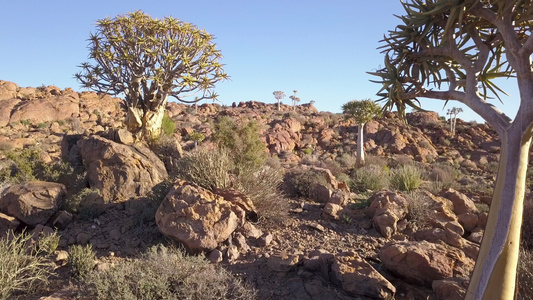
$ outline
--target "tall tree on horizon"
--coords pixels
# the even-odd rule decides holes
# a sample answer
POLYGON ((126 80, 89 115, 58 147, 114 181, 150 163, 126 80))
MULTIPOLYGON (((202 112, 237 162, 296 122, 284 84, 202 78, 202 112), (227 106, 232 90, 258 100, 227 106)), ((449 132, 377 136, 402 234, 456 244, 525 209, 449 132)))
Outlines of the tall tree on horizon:
POLYGON ((274 96, 277 100, 277 107, 279 112, 281 110, 280 103, 281 105, 281 100, 286 96, 284 92, 282 91, 274 91, 273 94, 274 96))
POLYGON ((384 68, 372 73, 380 78, 381 89, 378 93, 388 109, 396 107, 400 115, 404 116, 406 106, 419 107, 419 98, 428 98, 446 101, 455 100, 467 105, 496 130, 501 142, 500 161, 489 215, 481 247, 465 299, 491 299, 508 300, 514 298, 525 190, 530 147, 533 134, 533 66, 531 60, 533 49, 533 0, 492 0, 488 1, 472 0, 455 1, 441 0, 404 0, 402 4, 406 13, 399 17, 401 24, 387 34, 382 41, 385 58, 384 68), (520 93, 519 98, 520 106, 513 120, 490 103, 493 97, 498 98, 502 90, 494 83, 493 79, 515 77, 520 93))
POLYGON ((357 156, 356 161, 359 166, 365 164, 364 139, 364 125, 368 122, 381 115, 381 110, 380 106, 373 101, 369 99, 359 101, 355 100, 345 103, 342 107, 343 115, 344 113, 346 119, 353 120, 358 127, 357 144, 357 156))

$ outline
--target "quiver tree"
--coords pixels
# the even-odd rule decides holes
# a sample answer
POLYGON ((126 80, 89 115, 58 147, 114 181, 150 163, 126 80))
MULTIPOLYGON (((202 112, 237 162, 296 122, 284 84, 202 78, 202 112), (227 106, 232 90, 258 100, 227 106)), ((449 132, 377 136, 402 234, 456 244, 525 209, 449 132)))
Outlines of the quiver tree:
POLYGON ((354 100, 344 104, 342 107, 343 113, 346 119, 353 120, 358 127, 357 144, 357 164, 362 166, 365 162, 364 143, 364 125, 368 122, 381 115, 381 108, 373 101, 368 99, 360 101, 354 100))
POLYGON ((396 107, 403 116, 406 105, 418 107, 418 98, 430 98, 444 101, 455 100, 466 104, 496 130, 501 142, 500 161, 489 215, 476 264, 465 299, 514 299, 516 272, 518 259, 526 177, 533 126, 533 78, 531 58, 533 51, 533 36, 531 30, 533 22, 533 0, 492 0, 488 1, 470 0, 459 1, 439 0, 411 0, 403 2, 406 14, 399 17, 402 23, 384 37, 385 67, 371 74, 379 76, 382 87, 378 93, 386 103, 387 108, 396 107), (502 91, 492 80, 501 78, 516 77, 519 93, 519 108, 513 121, 490 103, 491 97, 497 97, 502 91))
POLYGON ((299 103, 301 101, 299 97, 296 96, 297 92, 297 90, 294 90, 293 93, 295 94, 288 97, 292 100, 293 106, 293 110, 297 109, 296 108, 297 103, 299 103))
POLYGON ((285 93, 282 91, 274 91, 273 94, 275 98, 277 101, 277 108, 279 112, 281 110, 280 103, 281 105, 281 100, 286 97, 285 93))
POLYGON ((455 134, 456 125, 457 115, 462 112, 464 111, 462 110, 464 109, 460 108, 453 107, 452 109, 448 109, 447 113, 450 117, 449 121, 450 123, 450 127, 451 135, 454 136, 455 134))
POLYGON ((219 62, 221 54, 213 42, 213 36, 191 24, 169 17, 160 20, 154 19, 140 11, 137 11, 126 15, 98 20, 96 32, 91 34, 88 47, 90 51, 89 58, 94 62, 81 64, 82 71, 74 76, 86 88, 115 95, 123 95, 127 112, 126 119, 127 128, 138 138, 146 137, 153 138, 159 135, 166 104, 170 96, 185 103, 195 103, 204 99, 217 99, 213 89, 216 82, 228 78, 219 62), (194 100, 186 100, 188 96, 194 96, 194 100))

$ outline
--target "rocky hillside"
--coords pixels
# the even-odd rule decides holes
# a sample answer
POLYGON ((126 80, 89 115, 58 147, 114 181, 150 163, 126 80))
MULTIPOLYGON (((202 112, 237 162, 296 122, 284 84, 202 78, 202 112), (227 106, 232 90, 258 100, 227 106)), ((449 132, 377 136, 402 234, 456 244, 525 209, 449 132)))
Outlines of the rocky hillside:
POLYGON ((47 286, 29 294, 15 289, 12 295, 38 299, 70 299, 81 290, 69 257, 73 245, 90 245, 96 253, 95 273, 112 270, 127 261, 138 261, 152 245, 177 243, 193 254, 204 254, 213 266, 221 266, 252 288, 257 299, 461 299, 476 258, 486 219, 499 153, 499 143, 494 132, 486 125, 457 121, 457 133, 452 137, 446 122, 433 112, 410 113, 405 124, 392 112, 366 125, 364 147, 369 156, 366 166, 354 166, 357 128, 338 114, 320 112, 309 103, 295 107, 283 105, 278 112, 277 105, 250 101, 235 103, 230 107, 213 104, 189 105, 169 103, 166 111, 177 129, 161 140, 150 144, 134 144, 122 124, 124 117, 120 99, 91 92, 80 93, 55 87, 23 88, 6 81, 0 81, 0 174, 2 178, 0 200, 0 231, 4 237, 7 230, 31 232, 35 241, 56 231, 59 246, 51 255, 55 273, 47 286), (217 122, 226 117, 241 125, 253 120, 258 126, 269 163, 247 176, 259 187, 267 177, 261 177, 265 170, 280 169, 284 183, 271 186, 276 205, 258 203, 245 177, 236 172, 227 177, 236 184, 213 188, 187 179, 195 177, 182 171, 186 160, 205 149, 216 149, 214 134, 217 122), (402 186, 401 172, 414 172, 420 182, 415 186, 402 186), (24 172, 24 156, 35 173, 31 176, 16 177, 24 172), (264 213, 268 210, 277 210, 277 215, 264 213))

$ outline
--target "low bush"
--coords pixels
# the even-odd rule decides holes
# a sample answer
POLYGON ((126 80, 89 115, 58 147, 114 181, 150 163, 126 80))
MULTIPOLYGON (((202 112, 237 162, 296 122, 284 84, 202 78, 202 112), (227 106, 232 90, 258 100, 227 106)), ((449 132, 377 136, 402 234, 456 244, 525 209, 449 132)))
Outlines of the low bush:
POLYGON ((45 252, 34 246, 31 246, 29 241, 32 236, 26 233, 18 234, 9 231, 7 237, 0 239, 0 254, 2 267, 0 269, 0 299, 8 299, 13 293, 27 293, 44 286, 48 281, 48 277, 53 274, 54 265, 47 257, 45 252))
POLYGON ((255 299, 255 292, 222 268, 218 266, 210 264, 203 258, 195 256, 187 256, 180 250, 173 248, 167 248, 163 246, 153 246, 139 259, 122 262, 107 270, 91 272, 83 281, 83 295, 99 299, 121 299, 125 300, 144 299, 185 299, 198 300, 203 299, 207 300, 214 299, 255 299))
POLYGON ((519 263, 518 268, 517 291, 517 300, 530 300, 533 293, 533 251, 525 249, 521 249, 520 252, 519 263))
POLYGON ((39 238, 38 242, 38 246, 39 250, 43 252, 48 255, 49 255, 53 254, 58 247, 59 245, 60 237, 57 233, 57 231, 53 232, 55 233, 49 234, 44 234, 39 238))
POLYGON ((528 250, 533 251, 533 199, 527 199, 524 204, 523 219, 521 231, 522 237, 521 235, 521 240, 524 247, 528 250))
POLYGON ((391 171, 391 178, 390 182, 392 187, 398 190, 405 191, 411 191, 419 188, 422 182, 422 174, 421 170, 417 166, 408 164, 406 165, 402 165, 391 171))
POLYGON ((82 279, 89 275, 95 266, 96 262, 95 263, 96 256, 90 244, 85 246, 77 245, 73 245, 68 248, 68 261, 67 263, 73 276, 78 279, 82 279))
POLYGON ((223 149, 206 149, 204 148, 190 153, 178 161, 177 173, 177 177, 189 181, 193 182, 204 188, 211 190, 219 188, 223 189, 231 187, 230 177, 229 175, 232 171, 234 166, 232 159, 228 151, 223 149))
POLYGON ((317 186, 322 185, 331 188, 327 182, 323 175, 310 169, 295 169, 288 172, 287 173, 284 178, 285 186, 289 194, 293 196, 306 198, 313 199, 316 197, 315 193, 317 186))
POLYGON ((388 188, 390 182, 389 170, 386 166, 382 166, 373 164, 367 164, 363 166, 354 170, 352 173, 350 185, 351 190, 355 191, 364 192, 368 190, 377 191, 383 189, 388 188))
POLYGON ((430 204, 430 199, 427 195, 422 192, 418 190, 414 190, 405 194, 405 197, 408 203, 408 213, 406 219, 416 226, 417 229, 423 229, 429 227, 428 219, 431 215, 430 204))
POLYGON ((427 173, 427 179, 431 180, 431 184, 432 192, 437 193, 444 189, 452 188, 456 183, 457 178, 459 174, 457 170, 453 166, 445 164, 437 164, 432 166, 430 170, 427 173))

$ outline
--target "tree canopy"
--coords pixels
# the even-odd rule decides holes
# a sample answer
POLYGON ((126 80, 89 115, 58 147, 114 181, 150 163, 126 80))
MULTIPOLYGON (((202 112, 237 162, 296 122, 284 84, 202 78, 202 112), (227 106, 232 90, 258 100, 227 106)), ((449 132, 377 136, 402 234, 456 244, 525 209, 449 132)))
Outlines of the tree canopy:
POLYGON ((402 4, 406 13, 398 17, 401 23, 383 38, 384 67, 371 74, 380 78, 374 81, 382 85, 378 93, 386 109, 397 108, 401 117, 405 117, 406 107, 420 108, 420 97, 446 101, 454 100, 464 103, 495 129, 501 140, 500 162, 489 216, 475 269, 465 299, 512 299, 514 295, 516 273, 528 161, 533 132, 533 76, 531 58, 533 51, 533 0, 463 0, 459 1, 441 0, 404 0, 402 4), (503 113, 492 104, 504 91, 495 83, 496 78, 515 78, 521 95, 517 115, 512 119, 503 113))
POLYGON ((89 58, 94 62, 80 65, 82 71, 74 75, 85 88, 116 95, 124 94, 130 117, 145 126, 148 111, 156 111, 165 105, 169 96, 186 103, 192 103, 205 99, 216 99, 217 95, 213 90, 215 83, 228 77, 219 61, 222 56, 213 40, 213 36, 191 24, 171 17, 160 19, 152 18, 140 10, 126 15, 98 20, 96 24, 96 32, 91 34, 89 40, 89 58))
POLYGON ((376 117, 381 115, 381 107, 371 100, 368 99, 364 100, 355 100, 345 103, 342 107, 343 113, 347 119, 351 119, 355 121, 355 123, 359 125, 364 124, 372 120, 376 117))

